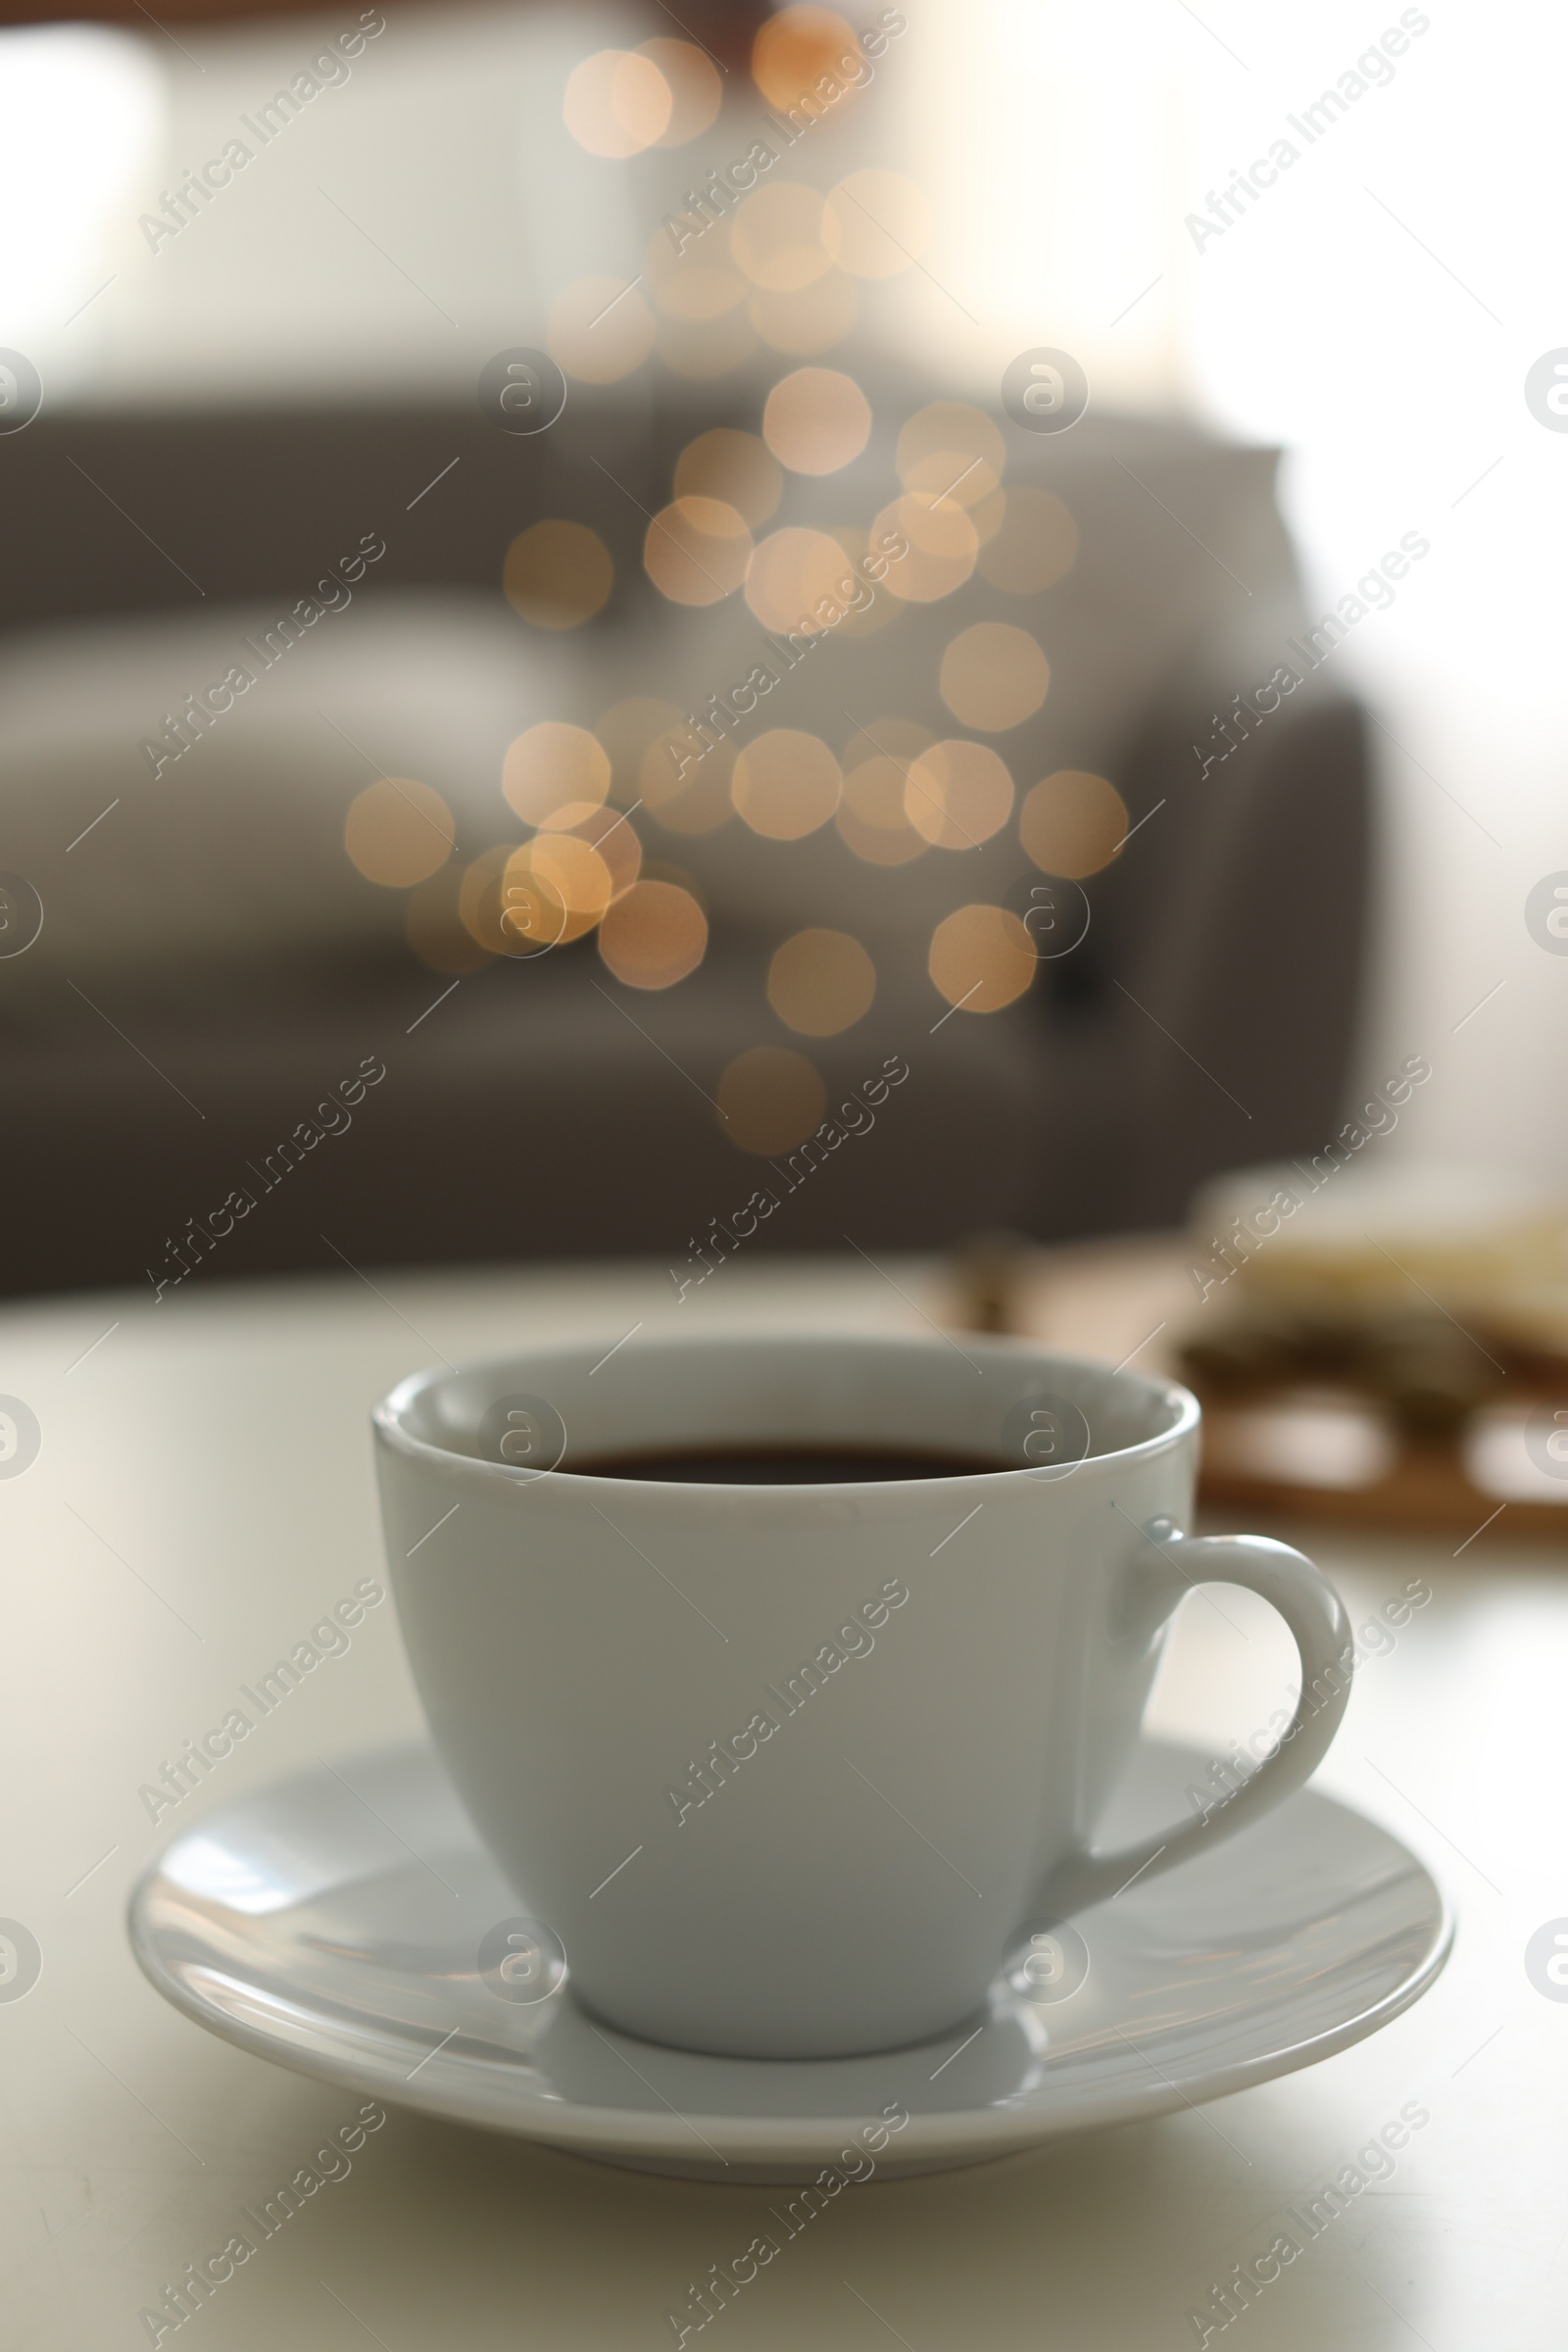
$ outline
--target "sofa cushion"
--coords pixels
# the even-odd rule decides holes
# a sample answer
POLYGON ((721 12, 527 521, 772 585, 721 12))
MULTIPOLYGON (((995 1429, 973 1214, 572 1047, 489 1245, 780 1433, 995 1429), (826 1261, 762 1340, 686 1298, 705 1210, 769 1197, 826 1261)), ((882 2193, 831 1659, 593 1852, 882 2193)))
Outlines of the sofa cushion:
MULTIPOLYGON (((285 654, 270 653, 286 601, 69 625, 11 636, 0 655, 0 753, 6 768, 4 864, 39 891, 46 912, 40 941, 6 970, 6 1000, 22 1005, 50 978, 144 980, 296 958, 392 953, 403 935, 404 893, 365 881, 344 853, 347 805, 378 771, 424 781, 446 798, 463 858, 521 832, 498 789, 506 743, 543 716, 591 726, 631 696, 700 714, 749 674, 768 635, 739 592, 705 610, 667 603, 642 577, 643 509, 602 482, 611 510, 599 516, 630 599, 614 619, 564 634, 525 625, 497 593, 378 587, 372 570, 346 607, 324 612, 285 654), (255 681, 177 758, 166 717, 240 662, 255 681)), ((1065 436, 1032 437, 1002 420, 1004 492, 1050 492, 1077 527, 1077 561, 1054 586, 1018 596, 977 574, 938 602, 898 601, 880 586, 870 634, 856 621, 799 641, 795 660, 748 721, 720 724, 709 770, 719 776, 739 742, 774 726, 816 734, 840 757, 863 728, 898 753, 891 721, 985 743, 1005 760, 1018 793, 1062 766, 1119 777, 1149 706, 1193 647, 1276 607, 1282 635, 1298 610, 1290 552, 1273 500, 1274 453, 1221 447, 1185 428, 1091 416, 1065 436), (1050 662, 1050 690, 1034 714, 995 735, 966 726, 942 700, 943 650, 978 619, 1029 631, 1050 662)), ((926 848, 906 865, 867 862, 830 822, 798 842, 761 838, 735 815, 708 833, 649 808, 633 762, 616 776, 621 803, 645 798, 635 821, 648 855, 693 874, 715 921, 776 939, 811 923, 863 935, 881 968, 919 980, 933 924, 965 900, 998 898, 1030 869, 1012 819, 979 848, 926 848)), ((897 435, 922 393, 869 379, 874 423, 864 454, 835 475, 789 477, 774 528, 864 529, 898 494, 897 435)))
POLYGON ((323 616, 293 642, 276 633, 282 607, 228 606, 207 614, 74 623, 8 638, 0 652, 0 758, 4 770, 3 866, 24 876, 44 902, 44 928, 30 951, 3 965, 5 999, 32 998, 69 975, 89 991, 110 978, 130 985, 297 957, 333 960, 393 950, 403 937, 405 893, 366 881, 344 851, 344 818, 352 799, 380 773, 419 780, 441 792, 473 851, 516 828, 499 796, 505 745, 561 691, 563 659, 532 647, 501 600, 450 592, 370 596, 323 616), (204 733, 189 719, 184 751, 165 720, 238 665, 254 677, 204 733))

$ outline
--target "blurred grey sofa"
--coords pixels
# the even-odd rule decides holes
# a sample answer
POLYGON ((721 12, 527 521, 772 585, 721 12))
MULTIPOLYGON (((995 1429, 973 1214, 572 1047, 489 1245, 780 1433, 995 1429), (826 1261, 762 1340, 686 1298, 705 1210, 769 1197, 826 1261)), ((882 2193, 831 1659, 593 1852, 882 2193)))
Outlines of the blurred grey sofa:
MULTIPOLYGON (((866 1132, 784 1200, 754 1247, 917 1249, 996 1226, 1053 1238, 1174 1222, 1196 1183, 1221 1166, 1315 1149, 1333 1125, 1357 1003, 1368 887, 1369 795, 1362 716, 1327 662, 1219 760, 1215 718, 1267 680, 1308 619, 1274 495, 1275 453, 1220 446, 1181 427, 1096 416, 1054 438, 1006 422, 1006 483, 1056 493, 1079 526, 1073 569, 1036 597, 1004 596, 978 579, 870 637, 823 643, 755 723, 810 729, 838 749, 858 724, 892 712, 956 735, 936 689, 941 649, 961 626, 991 616, 1030 628, 1053 665, 1043 708, 997 742, 1020 788, 1063 766, 1110 777, 1139 830, 1088 889, 1089 935, 1001 1013, 950 1012, 925 971, 933 921, 955 906, 1004 897, 1029 875, 1013 826, 962 857, 936 850, 896 871, 858 862, 829 828, 805 843, 760 842, 737 822, 699 839, 637 816, 646 858, 688 872, 710 911, 710 952, 692 977, 660 994, 620 987, 588 941, 452 977, 421 962, 406 939, 404 895, 365 882, 343 853, 344 809, 378 771, 434 784, 456 814, 459 861, 520 833, 498 791, 506 743, 540 717, 592 723, 617 699, 646 693, 694 709, 738 675, 760 629, 738 596, 703 611, 667 604, 647 580, 640 550, 683 444, 716 423, 756 429, 765 385, 577 388, 551 432, 509 439, 476 413, 429 410, 47 416, 0 444, 13 559, 0 581, 0 867, 38 891, 44 929, 23 956, 0 956, 0 1086, 7 1111, 8 1292, 328 1266, 649 1251, 686 1268, 693 1244, 744 1202, 765 1165, 725 1138, 711 1101, 720 1071, 747 1046, 798 1044, 824 1074, 830 1106, 893 1055, 910 1072, 866 1132), (212 733, 154 779, 141 745, 151 729, 368 533, 385 548, 354 592, 212 733), (499 594, 508 542, 548 514, 587 521, 613 554, 616 585, 602 614, 566 635, 528 627, 499 594), (878 968, 872 1010, 837 1039, 792 1040, 767 1006, 767 960, 785 936, 817 922, 856 932, 878 968), (285 1177, 264 1185, 271 1152, 304 1121, 322 1135, 285 1177), (317 1110, 369 1063, 385 1070, 331 1121, 317 1110), (236 1187, 257 1206, 215 1235, 236 1187)), ((863 457, 825 480, 792 479, 774 523, 864 524, 895 494, 898 426, 934 389, 866 380, 877 424, 863 457)))

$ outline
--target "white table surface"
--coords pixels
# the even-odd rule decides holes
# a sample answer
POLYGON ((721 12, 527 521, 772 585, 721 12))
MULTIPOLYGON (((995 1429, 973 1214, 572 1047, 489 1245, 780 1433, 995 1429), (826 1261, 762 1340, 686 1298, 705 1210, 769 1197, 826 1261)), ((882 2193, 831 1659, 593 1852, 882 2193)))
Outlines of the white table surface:
MULTIPOLYGON (((677 1308, 663 1268, 327 1280, 79 1299, 0 1313, 0 1389, 28 1402, 44 1432, 38 1460, 1 1485, 0 1916, 23 1920, 42 1946, 43 1974, 24 1999, 0 2003, 0 2349, 103 2352, 150 2340, 137 2316, 350 2115, 353 2097, 240 2053, 169 2009, 138 1974, 122 1929, 127 1887, 169 1830, 150 1824, 137 1788, 379 1559, 366 1408, 397 1376, 430 1359, 499 1351, 521 1337, 757 1318, 915 1328, 942 1309, 940 1285, 924 1269, 735 1265, 677 1308)), ((1300 2073, 1200 2109, 951 2175, 863 2186, 715 2326, 729 2347, 1179 2347, 1199 2340, 1187 2314, 1233 2266, 1265 2251, 1287 2204, 1335 2171, 1413 2098, 1431 2111, 1389 2180, 1364 2191, 1216 2344, 1557 2352, 1568 2337, 1568 2006, 1534 1989, 1523 1963, 1532 1931, 1568 1911, 1568 1584, 1559 1547, 1346 1536, 1302 1539, 1340 1584, 1356 1624, 1417 1574, 1436 1596, 1363 1672, 1320 1786, 1355 1803, 1416 1848, 1458 1903, 1457 1951, 1430 1995, 1371 2041, 1300 2073)), ((670 2345, 667 2310, 753 2235, 770 2192, 643 2178, 393 2110, 383 2131, 178 2333, 213 2350, 670 2345)), ((419 1715, 388 1606, 224 1764, 190 1815, 307 1763, 414 1731, 419 1715)), ((1279 1698, 1289 1645, 1262 1604, 1230 1592, 1226 1615, 1187 1601, 1152 1707, 1149 1728, 1207 1744, 1254 1725, 1279 1698)), ((1134 1280, 1087 1336, 1122 1353, 1162 1311, 1134 1280)))

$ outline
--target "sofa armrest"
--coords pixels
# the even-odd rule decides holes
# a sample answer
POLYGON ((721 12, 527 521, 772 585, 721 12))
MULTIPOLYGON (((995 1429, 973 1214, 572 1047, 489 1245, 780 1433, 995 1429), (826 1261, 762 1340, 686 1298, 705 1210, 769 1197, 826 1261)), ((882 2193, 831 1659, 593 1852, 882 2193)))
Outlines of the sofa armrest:
POLYGON ((1352 1045, 1365 956, 1372 835, 1366 718, 1357 701, 1286 649, 1294 618, 1279 623, 1199 653, 1151 708, 1120 780, 1137 834, 1115 865, 1090 885, 1095 914, 1084 948, 1055 969, 1046 992, 1054 1031, 1081 1058, 1086 1116, 1110 1125, 1118 1141, 1095 1200, 1081 1202, 1071 1220, 1082 1228, 1176 1222, 1198 1182, 1225 1166, 1318 1151, 1336 1126, 1352 1045), (1294 689, 1253 696, 1283 662, 1299 677, 1294 689), (1098 1069, 1111 1073, 1121 1116, 1099 1094, 1098 1069))

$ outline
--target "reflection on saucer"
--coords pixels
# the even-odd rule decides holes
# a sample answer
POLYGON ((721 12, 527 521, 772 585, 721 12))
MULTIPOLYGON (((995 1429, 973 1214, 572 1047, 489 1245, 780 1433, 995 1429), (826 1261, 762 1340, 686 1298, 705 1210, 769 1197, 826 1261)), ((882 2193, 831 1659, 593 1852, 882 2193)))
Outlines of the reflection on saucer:
MULTIPOLYGON (((982 2161, 1071 2132, 1172 2111, 1313 2062, 1375 2033, 1426 1990, 1446 1957, 1452 1921, 1428 1872, 1387 1832, 1308 1788, 1208 1854, 1067 1921, 1036 1917, 1016 1929, 985 2008, 930 2042, 830 2061, 741 2060, 655 2046, 608 2028, 576 2002, 561 1944, 497 1874, 428 1746, 418 1743, 345 1759, 211 1811, 153 1863, 131 1902, 131 1947, 157 1989, 201 2025, 256 2053, 384 2099, 640 2169, 731 2181, 811 2180, 879 2116, 906 2115, 874 2158, 880 2179, 982 2161)), ((1173 1817, 1210 1767, 1196 1752, 1143 1743, 1099 1834, 1113 1847, 1173 1817)))

